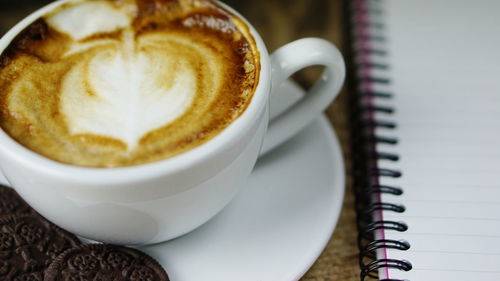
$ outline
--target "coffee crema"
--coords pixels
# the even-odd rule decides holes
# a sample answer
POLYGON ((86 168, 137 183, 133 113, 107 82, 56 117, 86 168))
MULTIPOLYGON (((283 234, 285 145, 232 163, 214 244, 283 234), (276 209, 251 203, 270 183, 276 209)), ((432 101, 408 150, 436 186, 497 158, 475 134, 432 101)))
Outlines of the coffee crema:
POLYGON ((251 101, 259 79, 260 59, 256 44, 244 22, 212 1, 204 0, 83 0, 68 2, 33 23, 17 36, 0 57, 0 126, 16 141, 35 152, 57 161, 74 165, 92 167, 120 167, 148 163, 168 158, 190 150, 210 140, 228 126, 243 113, 251 101))

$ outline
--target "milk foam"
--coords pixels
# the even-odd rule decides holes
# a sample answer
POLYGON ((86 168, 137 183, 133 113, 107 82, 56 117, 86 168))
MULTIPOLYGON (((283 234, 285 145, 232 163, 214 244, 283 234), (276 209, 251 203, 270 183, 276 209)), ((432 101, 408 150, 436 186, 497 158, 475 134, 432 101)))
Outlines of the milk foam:
MULTIPOLYGON (((89 2, 70 8, 51 17, 48 22, 53 27, 68 33, 75 39, 82 39, 97 33, 116 30, 121 27, 123 32, 119 40, 102 39, 89 42, 75 43, 66 55, 87 51, 98 46, 99 50, 90 58, 75 65, 63 79, 61 95, 61 109, 71 135, 92 134, 116 138, 126 143, 128 149, 134 149, 141 138, 149 132, 166 125, 185 113, 192 103, 197 90, 197 74, 193 64, 178 57, 179 52, 169 52, 169 43, 177 41, 177 48, 181 45, 194 45, 188 39, 183 42, 173 36, 163 35, 151 40, 151 36, 136 40, 127 20, 128 16, 110 5, 102 2, 89 2), (80 17, 91 17, 89 24, 80 29, 77 23, 81 22, 80 17)), ((201 46, 191 46, 195 51, 205 51, 204 58, 217 58, 201 46)), ((212 79, 217 80, 217 69, 204 69, 215 74, 212 79)), ((207 66, 217 66, 213 62, 207 66)))
POLYGON ((129 26, 131 22, 131 17, 127 14, 125 10, 116 9, 110 2, 97 1, 95 2, 83 2, 64 9, 47 18, 47 22, 52 28, 69 35, 75 40, 79 40, 98 33, 111 32, 129 26))
POLYGON ((135 46, 126 47, 135 43, 131 36, 125 36, 122 40, 129 41, 111 43, 101 49, 95 56, 78 64, 64 77, 61 95, 61 108, 66 118, 67 125, 71 134, 93 134, 112 137, 127 143, 129 149, 134 149, 140 139, 147 133, 173 121, 184 113, 190 107, 197 90, 196 72, 189 64, 178 58, 170 57, 164 54, 157 54, 154 50, 134 52, 135 46))

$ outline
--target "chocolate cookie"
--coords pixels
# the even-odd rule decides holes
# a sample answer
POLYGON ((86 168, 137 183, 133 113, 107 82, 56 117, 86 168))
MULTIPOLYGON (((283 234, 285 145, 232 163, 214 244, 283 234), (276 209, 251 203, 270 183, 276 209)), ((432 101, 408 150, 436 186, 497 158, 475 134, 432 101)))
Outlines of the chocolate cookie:
POLYGON ((79 245, 80 241, 73 235, 55 226, 40 216, 35 214, 27 215, 13 215, 0 218, 0 280, 7 281, 43 281, 43 277, 44 271, 57 256, 69 248, 79 245))
POLYGON ((144 253, 136 250, 119 246, 96 244, 90 245, 82 245, 66 251, 54 260, 46 272, 45 281, 83 281, 90 280, 95 281, 99 280, 108 281, 170 281, 162 266, 158 264, 155 260, 144 253))
POLYGON ((0 217, 2 216, 18 214, 24 214, 35 213, 28 204, 11 188, 1 185, 0 186, 0 217))

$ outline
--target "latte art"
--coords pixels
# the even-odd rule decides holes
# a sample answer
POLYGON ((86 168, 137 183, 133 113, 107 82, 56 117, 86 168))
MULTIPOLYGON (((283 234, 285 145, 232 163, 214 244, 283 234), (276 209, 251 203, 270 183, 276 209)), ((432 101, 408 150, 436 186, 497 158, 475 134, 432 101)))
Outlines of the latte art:
POLYGON ((125 34, 116 42, 111 42, 99 46, 97 50, 76 65, 64 76, 61 91, 61 108, 71 135, 86 134, 94 134, 116 138, 126 143, 129 150, 134 149, 139 141, 146 133, 159 128, 177 119, 189 109, 196 94, 203 95, 207 105, 211 104, 220 87, 221 72, 216 61, 218 54, 203 46, 198 46, 190 42, 188 38, 149 35, 141 36, 135 45, 131 34, 125 34), (198 92, 197 84, 203 85, 202 92, 198 92), (213 73, 215 77, 208 77, 203 73, 213 73), (196 69, 200 65, 204 66, 200 69, 196 69), (122 118, 112 118, 118 115, 122 118))
POLYGON ((81 166, 110 167, 135 165, 165 159, 193 148, 211 139, 242 114, 250 102, 258 80, 259 60, 253 39, 242 22, 210 1, 175 0, 133 1, 82 0, 70 2, 33 24, 14 40, 0 58, 0 97, 1 107, 0 124, 5 131, 19 142, 34 151, 58 161, 81 166))

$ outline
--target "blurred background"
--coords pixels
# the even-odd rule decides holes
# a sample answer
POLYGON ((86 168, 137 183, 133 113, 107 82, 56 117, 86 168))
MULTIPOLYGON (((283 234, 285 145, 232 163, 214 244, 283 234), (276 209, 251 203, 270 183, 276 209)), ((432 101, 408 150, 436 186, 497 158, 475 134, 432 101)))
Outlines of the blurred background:
MULTIPOLYGON (((243 14, 252 23, 262 36, 267 45, 270 52, 287 43, 303 37, 319 37, 327 39, 336 44, 341 50, 345 50, 343 0, 222 0, 243 14)), ((348 183, 345 202, 339 224, 332 239, 323 253, 316 263, 301 281, 331 281, 335 280, 350 281, 359 280, 359 270, 357 265, 356 230, 355 224, 354 197, 351 191, 351 177, 347 176, 348 183)), ((9 30, 13 25, 33 11, 53 1, 47 0, 0 0, 0 37, 9 30)), ((340 138, 345 155, 348 176, 350 175, 349 144, 349 126, 347 108, 347 93, 345 89, 340 96, 329 108, 327 113, 340 138)), ((313 67, 297 74, 294 79, 305 88, 309 87, 319 75, 321 70, 313 67)))

